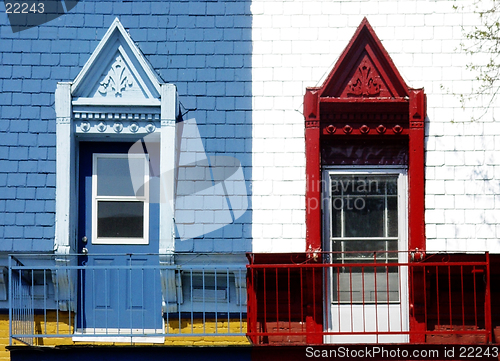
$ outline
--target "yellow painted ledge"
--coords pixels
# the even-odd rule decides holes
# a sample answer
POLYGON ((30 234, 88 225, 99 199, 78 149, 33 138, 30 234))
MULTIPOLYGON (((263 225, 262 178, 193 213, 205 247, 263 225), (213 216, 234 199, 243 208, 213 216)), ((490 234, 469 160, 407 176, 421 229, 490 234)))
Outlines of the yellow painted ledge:
MULTIPOLYGON (((180 325, 178 320, 170 320, 168 325, 165 328, 165 333, 176 334, 182 334, 179 336, 165 337, 164 345, 175 346, 206 346, 249 345, 250 343, 245 336, 194 336, 191 334, 202 333, 231 333, 244 332, 247 328, 246 321, 241 323, 239 319, 233 319, 215 322, 215 319, 206 319, 204 323, 202 319, 188 320, 181 319, 180 325)), ((73 341, 71 337, 74 329, 72 324, 70 327, 70 315, 66 312, 49 312, 46 316, 40 315, 35 315, 35 333, 40 334, 65 334, 69 337, 53 338, 35 338, 35 346, 79 345, 89 344, 94 345, 130 345, 130 343, 98 342, 86 342, 73 341)), ((9 343, 9 328, 8 315, 0 315, 0 340, 1 344, 0 353, 0 361, 6 360, 10 360, 10 354, 5 348, 9 343)), ((135 343, 138 345, 148 345, 148 343, 135 343)), ((22 343, 15 342, 14 344, 20 345, 22 343)))
POLYGON ((0 314, 0 361, 4 361, 10 360, 10 354, 8 350, 6 348, 9 344, 9 320, 8 315, 4 314, 0 314))

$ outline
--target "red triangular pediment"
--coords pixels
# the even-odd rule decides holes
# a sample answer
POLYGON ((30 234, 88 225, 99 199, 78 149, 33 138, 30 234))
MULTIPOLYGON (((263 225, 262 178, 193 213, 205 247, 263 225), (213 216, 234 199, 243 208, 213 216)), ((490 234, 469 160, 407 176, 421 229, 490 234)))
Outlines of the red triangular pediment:
POLYGON ((395 66, 392 60, 365 17, 353 37, 339 59, 320 90, 319 97, 344 98, 402 98, 408 96, 408 88, 395 66))
POLYGON ((351 78, 338 96, 342 98, 351 97, 391 97, 394 95, 390 92, 389 88, 382 78, 379 72, 367 54, 363 54, 358 64, 352 70, 352 76, 345 78, 347 79, 351 78))

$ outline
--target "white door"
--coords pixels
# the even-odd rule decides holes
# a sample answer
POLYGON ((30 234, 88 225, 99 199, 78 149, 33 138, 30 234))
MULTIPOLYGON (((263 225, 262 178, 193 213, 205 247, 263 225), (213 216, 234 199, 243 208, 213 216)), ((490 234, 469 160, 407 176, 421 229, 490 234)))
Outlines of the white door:
POLYGON ((377 343, 408 342, 408 296, 407 266, 401 265, 407 262, 407 209, 406 174, 404 170, 384 169, 371 170, 366 169, 354 171, 328 170, 324 171, 324 221, 325 249, 331 252, 329 259, 332 265, 326 278, 328 292, 327 303, 330 307, 325 317, 325 330, 332 334, 325 336, 325 343, 377 343))

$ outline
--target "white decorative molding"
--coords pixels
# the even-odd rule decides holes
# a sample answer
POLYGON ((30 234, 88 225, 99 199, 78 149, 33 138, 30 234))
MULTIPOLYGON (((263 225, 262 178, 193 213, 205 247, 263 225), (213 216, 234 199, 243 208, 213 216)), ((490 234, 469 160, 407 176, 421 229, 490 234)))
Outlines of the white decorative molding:
POLYGON ((106 131, 107 127, 107 126, 106 122, 102 121, 100 121, 97 125, 96 127, 98 131, 102 133, 106 131))
POLYGON ((176 167, 176 155, 176 144, 176 122, 178 111, 178 104, 177 91, 175 85, 171 84, 163 84, 161 87, 161 115, 160 146, 160 173, 162 176, 162 186, 160 192, 161 205, 160 210, 160 237, 159 252, 164 253, 175 252, 175 224, 174 220, 175 200, 175 172, 171 171, 176 167))
MULTIPOLYGON (((178 312, 178 305, 183 304, 182 282, 181 273, 169 267, 161 269, 160 273, 162 292, 162 309, 163 313, 178 312)), ((175 262, 173 253, 160 254, 160 266, 172 266, 175 262)))
POLYGON ((122 132, 124 128, 123 123, 122 123, 118 121, 116 122, 115 122, 113 126, 113 130, 117 133, 121 133, 122 132))
POLYGON ((75 227, 76 221, 70 217, 75 201, 74 197, 76 186, 74 181, 75 167, 73 133, 70 122, 72 109, 71 104, 70 83, 58 83, 55 96, 56 120, 56 209, 55 235, 54 248, 56 253, 67 254, 74 245, 71 241, 71 236, 75 234, 75 227))
POLYGON ((0 267, 0 301, 6 301, 8 298, 7 279, 8 272, 7 268, 3 267, 0 267))
POLYGON ((159 111, 154 113, 138 113, 131 110, 130 111, 116 112, 95 112, 74 111, 73 116, 75 120, 92 120, 115 121, 160 121, 160 115, 159 111))
POLYGON ((158 132, 161 128, 161 123, 159 122, 138 121, 126 122, 109 122, 98 120, 75 120, 73 127, 74 127, 74 132, 78 135, 86 135, 84 134, 94 135, 107 134, 105 135, 118 134, 131 134, 146 135, 158 132))
POLYGON ((116 18, 93 53, 76 78, 71 87, 72 100, 74 105, 115 105, 121 101, 121 105, 159 106, 160 93, 162 81, 146 60, 118 19, 116 18))
POLYGON ((133 133, 137 133, 139 131, 140 127, 138 123, 137 122, 133 122, 131 123, 130 123, 129 127, 128 127, 131 132, 133 133))
POLYGON ((71 120, 71 118, 69 117, 56 117, 56 124, 70 124, 71 120))
POLYGON ((81 123, 79 127, 82 132, 86 133, 90 131, 91 127, 90 123, 88 121, 85 121, 81 122, 81 123))
POLYGON ((161 126, 164 127, 175 127, 176 121, 176 119, 161 119, 161 126))
POLYGON ((76 311, 76 307, 75 300, 76 290, 75 286, 77 281, 77 273, 76 269, 68 269, 67 266, 76 266, 76 256, 72 256, 59 254, 56 258, 56 266, 60 266, 52 270, 52 280, 54 287, 57 291, 55 295, 55 301, 60 311, 76 311))
POLYGON ((71 103, 75 106, 89 106, 94 107, 101 106, 118 106, 118 105, 126 107, 159 107, 161 102, 157 99, 141 99, 138 97, 136 97, 131 94, 131 96, 126 98, 117 97, 109 98, 104 97, 100 96, 95 98, 74 98, 71 103))
POLYGON ((107 95, 113 91, 115 96, 121 96, 123 91, 125 91, 130 88, 134 85, 133 78, 129 70, 123 60, 122 56, 118 55, 115 60, 115 61, 111 66, 111 68, 103 81, 101 81, 97 91, 103 95, 107 95))
POLYGON ((148 122, 145 127, 146 131, 149 133, 153 133, 156 129, 156 125, 154 123, 150 122, 148 122))
POLYGON ((160 112, 158 108, 157 112, 142 113, 128 112, 124 110, 115 112, 97 112, 73 111, 73 121, 74 133, 79 134, 143 134, 145 135, 157 132, 161 129, 162 125, 160 118, 160 112))
MULTIPOLYGON (((77 228, 78 222, 76 161, 78 157, 77 138, 107 141, 122 140, 128 136, 139 137, 150 135, 160 139, 160 147, 161 171, 173 175, 175 156, 175 123, 179 108, 176 87, 172 84, 164 84, 150 66, 118 19, 116 18, 85 65, 72 83, 59 83, 56 91, 55 104, 57 118, 56 123, 56 234, 54 244, 57 265, 76 265, 76 258, 70 256, 77 252, 77 228)), ((169 201, 160 203, 160 239, 159 244, 160 264, 173 265, 174 238, 173 207, 174 181, 170 178, 165 181, 161 192, 169 201)), ((182 303, 182 283, 179 271, 171 267, 161 272, 163 301, 163 312, 171 312, 177 309, 177 305, 182 303)), ((74 296, 76 292, 77 278, 73 271, 62 271, 60 269, 53 272, 52 279, 55 288, 59 290, 57 302, 60 310, 75 310, 74 296)))

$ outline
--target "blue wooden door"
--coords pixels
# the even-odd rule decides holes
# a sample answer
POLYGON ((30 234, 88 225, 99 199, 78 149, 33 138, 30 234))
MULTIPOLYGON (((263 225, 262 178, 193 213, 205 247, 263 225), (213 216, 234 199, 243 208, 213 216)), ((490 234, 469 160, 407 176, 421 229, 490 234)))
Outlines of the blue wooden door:
POLYGON ((161 289, 158 252, 159 248, 159 204, 150 202, 149 179, 153 176, 149 156, 144 153, 129 153, 132 143, 111 143, 81 142, 79 157, 79 251, 85 255, 79 256, 79 262, 83 267, 79 273, 78 328, 93 333, 100 333, 138 334, 154 332, 163 332, 163 322, 161 304, 161 289))

